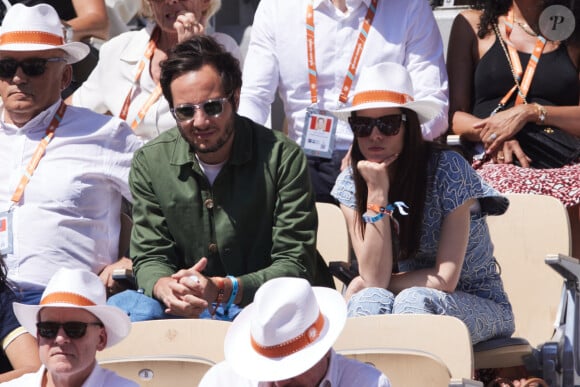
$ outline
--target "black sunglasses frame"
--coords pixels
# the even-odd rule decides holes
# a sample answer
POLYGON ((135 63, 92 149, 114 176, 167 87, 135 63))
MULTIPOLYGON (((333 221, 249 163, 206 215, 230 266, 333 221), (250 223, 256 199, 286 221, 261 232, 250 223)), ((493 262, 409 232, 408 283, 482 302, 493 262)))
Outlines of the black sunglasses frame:
POLYGON ((224 105, 229 99, 229 97, 223 97, 221 98, 210 99, 196 104, 189 103, 181 104, 177 106, 170 109, 172 114, 177 121, 184 122, 190 121, 194 119, 196 114, 198 110, 202 109, 207 116, 213 117, 217 117, 222 114, 224 109, 224 105), (215 112, 210 110, 211 106, 219 106, 219 111, 215 112), (181 110, 184 109, 191 109, 191 114, 184 114, 181 110))
POLYGON ((348 121, 355 137, 363 138, 370 136, 374 127, 377 127, 382 134, 386 136, 394 136, 399 133, 402 123, 406 121, 406 116, 404 113, 387 115, 376 118, 357 116, 349 116, 348 121))
POLYGON ((43 338, 50 339, 56 338, 61 327, 63 328, 65 334, 71 339, 80 339, 86 335, 87 327, 90 325, 104 327, 104 324, 100 322, 86 322, 72 321, 61 323, 57 322, 45 321, 36 323, 37 329, 37 335, 43 338))
POLYGON ((66 62, 66 58, 57 57, 52 58, 28 58, 21 61, 18 61, 14 59, 0 59, 0 78, 7 79, 13 78, 20 67, 25 75, 31 77, 36 77, 45 73, 49 62, 66 62))

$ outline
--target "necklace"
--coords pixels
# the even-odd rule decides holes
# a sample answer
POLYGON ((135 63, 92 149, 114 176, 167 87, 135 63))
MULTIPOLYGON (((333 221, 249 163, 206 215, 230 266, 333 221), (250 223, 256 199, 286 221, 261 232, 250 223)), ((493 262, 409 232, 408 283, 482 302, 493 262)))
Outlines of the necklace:
POLYGON ((538 35, 530 25, 526 23, 523 23, 519 21, 517 19, 513 21, 527 34, 534 37, 537 37, 538 35))

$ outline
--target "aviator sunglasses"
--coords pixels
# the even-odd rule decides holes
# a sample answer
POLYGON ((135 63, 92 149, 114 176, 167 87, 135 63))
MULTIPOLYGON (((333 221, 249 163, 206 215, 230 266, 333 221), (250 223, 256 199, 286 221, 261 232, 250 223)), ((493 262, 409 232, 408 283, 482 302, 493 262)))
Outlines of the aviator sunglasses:
POLYGON ((87 326, 92 325, 103 327, 104 325, 100 322, 80 322, 74 321, 61 323, 44 321, 46 322, 39 322, 36 324, 37 328, 37 332, 38 336, 48 339, 54 339, 57 335, 60 328, 62 326, 65 333, 70 339, 77 339, 81 338, 86 334, 87 326))
POLYGON ((393 136, 399 133, 402 122, 406 121, 406 114, 394 114, 392 115, 387 115, 376 118, 357 116, 352 116, 347 119, 353 132, 356 137, 369 137, 374 127, 377 127, 382 134, 386 136, 393 136))
POLYGON ((27 76, 35 77, 42 75, 46 70, 48 62, 54 62, 67 61, 63 58, 31 58, 20 61, 12 59, 4 59, 0 60, 0 78, 13 78, 19 66, 27 76))
POLYGON ((222 113, 224 108, 224 103, 228 100, 227 96, 222 98, 212 99, 196 104, 189 103, 183 104, 170 109, 174 117, 179 121, 188 121, 192 120, 195 116, 196 112, 201 108, 207 116, 211 116, 216 117, 222 113))

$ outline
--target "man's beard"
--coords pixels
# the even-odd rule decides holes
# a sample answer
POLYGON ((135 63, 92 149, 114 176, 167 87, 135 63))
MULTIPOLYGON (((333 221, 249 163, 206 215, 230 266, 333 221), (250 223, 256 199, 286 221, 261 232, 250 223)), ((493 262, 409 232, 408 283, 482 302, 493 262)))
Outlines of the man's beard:
POLYGON ((234 133, 234 118, 232 117, 228 122, 225 128, 225 131, 222 137, 218 138, 218 139, 214 145, 209 147, 200 147, 197 143, 192 143, 191 145, 193 149, 196 153, 204 154, 217 152, 219 150, 225 145, 234 133))

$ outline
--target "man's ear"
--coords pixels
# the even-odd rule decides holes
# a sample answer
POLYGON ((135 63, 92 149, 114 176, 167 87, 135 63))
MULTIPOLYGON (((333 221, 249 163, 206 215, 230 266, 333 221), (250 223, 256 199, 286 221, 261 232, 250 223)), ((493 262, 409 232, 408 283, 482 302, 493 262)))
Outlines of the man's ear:
POLYGON ((232 98, 235 112, 237 112, 239 107, 240 95, 240 89, 238 89, 233 93, 232 98))
POLYGON ((103 327, 99 335, 99 341, 96 348, 98 351, 102 351, 106 346, 108 337, 107 336, 107 332, 105 328, 103 327))
POLYGON ((72 81, 72 74, 73 72, 72 67, 70 64, 66 64, 62 74, 61 85, 61 91, 65 90, 70 84, 72 81))

